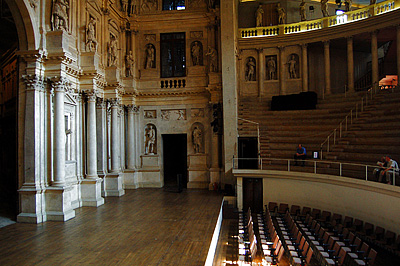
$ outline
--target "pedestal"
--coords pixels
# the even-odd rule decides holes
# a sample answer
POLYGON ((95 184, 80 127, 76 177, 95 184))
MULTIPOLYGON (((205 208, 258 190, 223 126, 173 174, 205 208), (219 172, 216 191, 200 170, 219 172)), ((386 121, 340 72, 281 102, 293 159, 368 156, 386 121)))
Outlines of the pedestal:
POLYGON ((43 190, 32 187, 27 187, 23 186, 19 191, 21 213, 17 217, 17 222, 30 223, 41 223, 46 221, 47 219, 45 211, 41 208, 43 207, 44 195, 43 190))
POLYGON ((188 188, 201 188, 205 189, 209 188, 209 174, 207 166, 207 155, 205 154, 192 154, 194 155, 189 155, 189 174, 189 181, 187 185, 188 188))
POLYGON ((89 206, 96 207, 100 206, 104 204, 104 198, 101 197, 101 185, 102 179, 100 178, 97 178, 93 179, 84 179, 81 184, 81 194, 82 206, 89 206))
POLYGON ((125 171, 124 169, 124 175, 123 188, 126 189, 137 189, 139 186, 138 176, 138 172, 135 170, 130 169, 126 169, 125 171))
POLYGON ((119 197, 124 195, 125 193, 124 189, 123 188, 123 173, 107 173, 104 179, 104 185, 105 189, 104 196, 115 196, 119 197))
POLYGON ((220 183, 220 169, 218 168, 210 168, 209 172, 210 176, 210 181, 209 188, 210 190, 214 190, 215 189, 214 184, 217 184, 217 187, 220 183))
POLYGON ((75 212, 72 208, 71 203, 71 195, 72 187, 61 187, 53 186, 48 188, 47 187, 45 198, 46 204, 46 208, 47 220, 52 221, 66 221, 75 217, 75 212))
POLYGON ((163 186, 163 182, 161 179, 161 175, 159 161, 159 155, 142 155, 141 158, 141 169, 139 170, 140 174, 139 181, 139 187, 161 187, 163 186))
POLYGON ((106 71, 105 76, 107 83, 112 84, 117 84, 120 80, 120 70, 115 66, 109 66, 111 67, 107 67, 105 73, 106 71))
POLYGON ((221 74, 219 73, 210 72, 208 76, 209 76, 209 83, 210 85, 214 85, 221 84, 222 82, 221 74))

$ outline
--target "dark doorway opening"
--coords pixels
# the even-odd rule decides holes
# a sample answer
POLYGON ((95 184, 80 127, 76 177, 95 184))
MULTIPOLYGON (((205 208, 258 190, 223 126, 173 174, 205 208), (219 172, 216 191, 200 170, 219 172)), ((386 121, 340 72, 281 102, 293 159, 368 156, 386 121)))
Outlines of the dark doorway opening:
POLYGON ((164 187, 173 189, 177 188, 179 191, 179 185, 183 188, 187 187, 187 134, 162 134, 163 144, 163 150, 164 180, 164 187), (180 184, 178 182, 178 177, 180 177, 180 184))
POLYGON ((262 178, 244 178, 243 181, 243 207, 244 207, 243 211, 247 211, 250 206, 252 212, 255 213, 261 213, 263 210, 263 187, 262 178))
POLYGON ((256 137, 239 137, 238 142, 238 148, 239 146, 238 154, 239 158, 238 167, 240 169, 258 169, 258 142, 256 137))

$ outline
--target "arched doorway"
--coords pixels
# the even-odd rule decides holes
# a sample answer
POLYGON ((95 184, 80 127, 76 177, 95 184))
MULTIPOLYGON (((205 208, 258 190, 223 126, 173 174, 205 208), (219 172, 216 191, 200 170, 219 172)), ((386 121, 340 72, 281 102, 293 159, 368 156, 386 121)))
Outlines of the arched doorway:
POLYGON ((15 220, 17 214, 19 209, 18 202, 18 195, 17 191, 18 187, 17 154, 17 119, 18 87, 19 68, 18 59, 16 53, 19 47, 19 43, 16 25, 12 14, 11 10, 5 0, 0 0, 0 33, 2 37, 0 39, 0 76, 1 80, 0 85, 0 143, 1 147, 0 154, 0 167, 1 171, 0 180, 0 216, 9 218, 15 220))

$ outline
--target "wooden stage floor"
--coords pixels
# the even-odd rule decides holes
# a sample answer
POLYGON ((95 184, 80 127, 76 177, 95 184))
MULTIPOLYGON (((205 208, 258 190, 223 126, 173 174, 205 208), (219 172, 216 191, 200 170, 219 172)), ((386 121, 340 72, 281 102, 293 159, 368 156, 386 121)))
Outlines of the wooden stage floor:
POLYGON ((83 207, 76 210, 76 217, 66 222, 46 222, 38 225, 17 223, 0 228, 0 265, 132 265, 136 266, 143 265, 204 265, 221 206, 223 196, 217 192, 201 190, 185 190, 181 193, 166 192, 162 189, 138 189, 136 190, 126 190, 126 195, 119 198, 105 198, 106 203, 98 208, 88 207, 83 207))

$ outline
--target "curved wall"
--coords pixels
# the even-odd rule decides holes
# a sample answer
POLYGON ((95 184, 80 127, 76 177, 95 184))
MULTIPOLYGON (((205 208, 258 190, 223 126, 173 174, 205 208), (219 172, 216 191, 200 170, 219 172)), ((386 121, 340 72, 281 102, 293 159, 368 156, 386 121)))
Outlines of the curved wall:
POLYGON ((342 214, 343 216, 349 216, 360 219, 366 222, 381 226, 398 234, 400 233, 400 187, 391 186, 379 183, 342 177, 307 173, 277 171, 261 170, 235 170, 234 174, 237 179, 237 201, 239 210, 243 207, 243 197, 242 184, 243 178, 263 178, 263 205, 267 205, 270 200, 279 203, 288 203, 290 206, 294 204, 303 207, 305 206, 342 214))

